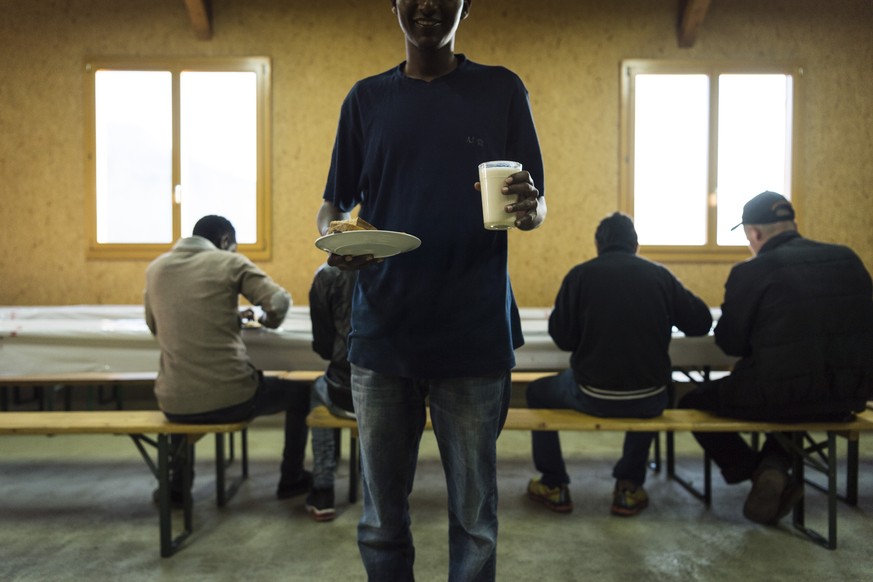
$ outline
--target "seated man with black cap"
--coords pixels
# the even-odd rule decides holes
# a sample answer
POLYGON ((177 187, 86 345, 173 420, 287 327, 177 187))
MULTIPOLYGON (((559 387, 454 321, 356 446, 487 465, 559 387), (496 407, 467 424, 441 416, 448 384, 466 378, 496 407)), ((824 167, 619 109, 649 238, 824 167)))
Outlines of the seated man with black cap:
MULTIPOLYGON (((741 224, 754 257, 733 267, 726 283, 722 313, 715 329, 716 342, 725 353, 740 357, 731 374, 689 392, 680 402, 680 407, 707 410, 723 416, 745 419, 779 421, 850 420, 853 413, 863 410, 873 391, 873 287, 869 273, 857 255, 845 246, 812 241, 798 234, 793 205, 781 195, 767 190, 745 203, 741 224)), ((793 481, 789 473, 791 456, 771 433, 759 453, 754 451, 737 433, 695 433, 696 439, 718 465, 727 483, 738 483, 751 478, 753 485, 743 508, 745 517, 760 524, 775 525, 803 496, 803 483, 793 481)))

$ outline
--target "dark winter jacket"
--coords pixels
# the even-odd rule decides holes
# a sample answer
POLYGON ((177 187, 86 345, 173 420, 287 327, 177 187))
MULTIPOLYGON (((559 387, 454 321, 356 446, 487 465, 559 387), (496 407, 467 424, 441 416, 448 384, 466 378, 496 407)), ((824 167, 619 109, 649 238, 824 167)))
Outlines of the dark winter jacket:
POLYGON ((313 350, 324 359, 330 362, 325 374, 330 397, 333 403, 347 410, 352 410, 351 397, 350 365, 347 358, 352 296, 356 280, 356 272, 343 270, 324 264, 318 269, 309 292, 310 312, 313 337, 313 350))
POLYGON ((873 393, 873 289, 870 276, 858 256, 847 247, 808 240, 793 231, 781 233, 765 243, 756 257, 734 266, 726 283, 725 299, 715 333, 717 343, 727 354, 741 357, 730 376, 717 382, 723 411, 739 417, 782 419, 838 416, 842 413, 862 410, 873 393))

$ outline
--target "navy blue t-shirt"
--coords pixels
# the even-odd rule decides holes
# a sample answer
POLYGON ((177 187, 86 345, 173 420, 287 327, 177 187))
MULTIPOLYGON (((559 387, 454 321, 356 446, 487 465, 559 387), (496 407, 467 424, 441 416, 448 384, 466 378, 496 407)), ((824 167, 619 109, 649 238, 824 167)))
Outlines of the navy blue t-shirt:
POLYGON ((542 159, 526 91, 520 79, 506 68, 478 65, 459 55, 456 70, 429 83, 404 76, 403 65, 355 84, 343 103, 324 199, 347 213, 360 204, 360 216, 380 229, 406 232, 421 238, 421 247, 360 271, 354 297, 348 360, 356 365, 386 374, 414 378, 444 378, 494 374, 514 367, 514 349, 523 344, 518 314, 507 271, 507 232, 484 230, 480 194, 472 186, 478 179, 478 164, 491 160, 519 160, 543 193, 542 159))

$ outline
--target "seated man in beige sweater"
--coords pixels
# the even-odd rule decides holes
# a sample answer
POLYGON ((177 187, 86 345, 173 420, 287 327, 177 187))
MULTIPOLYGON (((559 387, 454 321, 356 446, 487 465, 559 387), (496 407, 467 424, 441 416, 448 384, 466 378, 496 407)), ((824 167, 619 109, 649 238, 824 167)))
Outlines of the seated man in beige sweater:
MULTIPOLYGON (((188 423, 220 423, 246 420, 261 415, 285 412, 285 442, 277 497, 286 498, 306 493, 311 485, 311 474, 303 469, 307 432, 305 421, 309 408, 309 385, 265 377, 251 363, 241 336, 241 316, 238 303, 240 295, 264 311, 258 322, 269 328, 277 328, 283 321, 291 302, 290 295, 246 257, 236 253, 235 229, 226 218, 211 215, 200 218, 193 230, 193 236, 180 239, 171 250, 154 260, 146 269, 145 312, 147 325, 156 338, 161 350, 159 371, 155 384, 155 393, 161 409, 169 420, 188 423)), ((172 499, 178 503, 182 497, 181 465, 173 464, 172 499)))

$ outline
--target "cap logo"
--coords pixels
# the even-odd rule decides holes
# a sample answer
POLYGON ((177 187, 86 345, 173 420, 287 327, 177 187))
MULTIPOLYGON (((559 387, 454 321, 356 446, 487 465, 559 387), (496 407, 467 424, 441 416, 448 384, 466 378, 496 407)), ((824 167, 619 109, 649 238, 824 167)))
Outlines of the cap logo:
POLYGON ((771 207, 771 212, 777 217, 784 217, 789 218, 793 217, 793 212, 789 202, 779 201, 774 203, 771 207))

